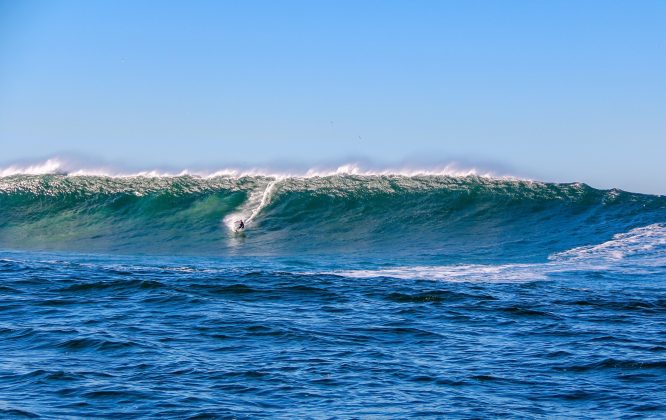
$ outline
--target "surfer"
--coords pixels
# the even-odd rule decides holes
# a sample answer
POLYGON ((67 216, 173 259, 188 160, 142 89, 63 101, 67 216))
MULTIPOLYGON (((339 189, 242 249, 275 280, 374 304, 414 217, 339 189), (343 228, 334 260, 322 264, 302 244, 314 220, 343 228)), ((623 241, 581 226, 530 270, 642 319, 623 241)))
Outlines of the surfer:
POLYGON ((238 225, 238 230, 240 230, 244 229, 245 226, 243 220, 241 220, 243 219, 239 220, 238 225))

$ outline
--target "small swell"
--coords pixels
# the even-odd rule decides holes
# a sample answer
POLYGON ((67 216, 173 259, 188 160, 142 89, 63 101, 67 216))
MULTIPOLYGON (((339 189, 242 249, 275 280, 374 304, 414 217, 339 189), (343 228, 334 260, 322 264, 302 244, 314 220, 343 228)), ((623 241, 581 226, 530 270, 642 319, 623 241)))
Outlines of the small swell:
POLYGON ((82 351, 86 350, 107 351, 113 351, 140 346, 136 343, 131 341, 120 341, 95 338, 76 338, 62 341, 56 346, 68 351, 82 351))
POLYGON ((628 370, 642 370, 640 369, 650 370, 654 369, 657 370, 666 369, 666 361, 648 361, 626 360, 609 358, 593 363, 582 365, 561 366, 556 368, 556 370, 579 372, 585 372, 595 370, 615 369, 628 370))
POLYGON ((60 288, 60 292, 68 293, 101 291, 111 289, 125 290, 138 289, 149 290, 160 289, 166 287, 163 283, 153 280, 147 280, 130 279, 126 280, 120 280, 98 281, 86 283, 78 283, 60 288))

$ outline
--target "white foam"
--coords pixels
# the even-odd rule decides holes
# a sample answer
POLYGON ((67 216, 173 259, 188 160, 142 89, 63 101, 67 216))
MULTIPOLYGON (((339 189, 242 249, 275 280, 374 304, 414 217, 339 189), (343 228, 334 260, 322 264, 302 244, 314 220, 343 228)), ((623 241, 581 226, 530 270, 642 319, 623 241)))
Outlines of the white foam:
POLYGON ((600 244, 578 247, 562 252, 554 254, 548 258, 552 261, 598 261, 621 260, 631 256, 639 254, 643 256, 660 257, 666 261, 666 224, 658 223, 633 229, 627 232, 614 235, 612 239, 606 242, 600 244))
POLYGON ((611 240, 600 244, 578 247, 551 255, 546 263, 520 264, 482 265, 405 266, 401 266, 371 270, 338 270, 321 273, 353 278, 371 278, 388 277, 398 279, 426 280, 456 282, 510 283, 547 280, 550 274, 578 271, 596 271, 611 272, 618 270, 635 274, 650 274, 655 269, 659 270, 666 266, 666 225, 659 223, 633 229, 627 232, 614 235, 611 240))
POLYGON ((364 278, 387 277, 399 279, 432 280, 455 282, 526 282, 546 279, 546 273, 537 264, 506 264, 504 265, 460 265, 438 266, 405 266, 388 268, 376 270, 345 270, 335 271, 324 273, 353 278, 364 278))

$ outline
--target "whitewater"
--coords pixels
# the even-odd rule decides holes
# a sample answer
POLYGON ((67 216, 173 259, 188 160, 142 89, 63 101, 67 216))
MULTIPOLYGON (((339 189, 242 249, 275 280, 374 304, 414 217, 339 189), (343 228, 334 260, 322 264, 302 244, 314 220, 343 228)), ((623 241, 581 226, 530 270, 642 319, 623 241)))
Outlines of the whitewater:
POLYGON ((11 166, 0 170, 0 374, 0 417, 82 418, 124 416, 181 418, 334 417, 491 417, 662 418, 666 410, 666 197, 613 190, 599 190, 582 183, 549 183, 446 165, 440 168, 364 169, 355 165, 297 172, 236 169, 213 171, 116 171, 111 169, 75 167, 54 159, 38 165, 11 166), (247 222, 242 234, 233 231, 235 220, 247 222))

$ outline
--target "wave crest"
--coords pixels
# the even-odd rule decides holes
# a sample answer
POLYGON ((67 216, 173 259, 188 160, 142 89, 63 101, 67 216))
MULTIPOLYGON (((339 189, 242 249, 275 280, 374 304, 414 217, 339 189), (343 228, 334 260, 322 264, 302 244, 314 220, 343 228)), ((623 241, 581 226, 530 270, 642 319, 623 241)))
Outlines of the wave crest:
POLYGON ((186 169, 176 170, 153 169, 141 170, 125 170, 114 168, 110 165, 87 165, 57 157, 53 157, 41 162, 22 164, 12 164, 0 169, 0 178, 21 175, 60 175, 76 177, 87 176, 123 178, 139 177, 152 178, 163 178, 188 176, 201 178, 232 177, 238 178, 252 176, 256 177, 261 176, 277 179, 326 177, 338 175, 373 176, 441 176, 464 177, 473 176, 478 177, 504 179, 518 179, 517 177, 491 170, 467 166, 454 162, 424 166, 402 165, 383 167, 368 166, 355 162, 302 169, 278 170, 267 167, 231 167, 209 170, 186 169))

